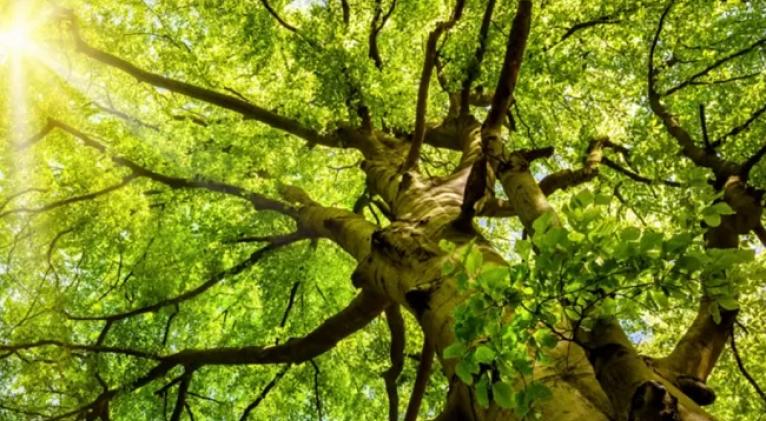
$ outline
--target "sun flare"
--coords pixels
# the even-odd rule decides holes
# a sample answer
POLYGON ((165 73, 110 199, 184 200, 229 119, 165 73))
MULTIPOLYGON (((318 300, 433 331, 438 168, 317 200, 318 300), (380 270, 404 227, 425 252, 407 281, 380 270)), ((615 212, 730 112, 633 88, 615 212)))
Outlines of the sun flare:
POLYGON ((1 30, 0 31, 0 54, 16 54, 23 53, 31 48, 32 44, 28 28, 24 25, 15 25, 1 30))

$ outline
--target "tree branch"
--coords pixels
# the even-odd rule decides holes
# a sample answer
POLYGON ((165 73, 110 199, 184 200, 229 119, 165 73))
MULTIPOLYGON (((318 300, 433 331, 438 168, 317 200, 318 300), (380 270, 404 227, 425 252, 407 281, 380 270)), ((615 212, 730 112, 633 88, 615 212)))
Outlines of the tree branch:
POLYGON ((766 404, 766 395, 755 380, 746 369, 742 361, 736 345, 736 341, 733 329, 729 340, 730 341, 731 349, 740 372, 752 386, 760 397, 766 404))
POLYGON ((469 65, 465 79, 463 81, 460 99, 460 115, 466 115, 469 113, 469 105, 471 97, 471 87, 474 81, 478 78, 486 49, 489 29, 496 1, 494 0, 488 0, 481 23, 479 34, 479 44, 475 51, 474 56, 469 65))
POLYGON ((750 117, 741 124, 735 127, 712 143, 711 147, 715 148, 719 147, 723 142, 727 138, 735 136, 744 131, 748 129, 751 124, 758 119, 759 116, 766 112, 766 103, 764 106, 758 109, 753 112, 750 117))
POLYGON ((675 181, 669 180, 654 180, 641 175, 621 166, 610 159, 606 157, 602 157, 602 163, 606 166, 622 174, 635 181, 650 185, 654 183, 660 183, 670 187, 681 187, 681 183, 675 181))
POLYGON ((660 118, 668 132, 677 142, 681 146, 683 154, 699 166, 712 169, 718 178, 724 178, 729 175, 739 173, 739 169, 736 164, 723 160, 713 153, 705 149, 697 147, 691 136, 678 122, 675 116, 670 113, 661 102, 655 86, 657 72, 654 66, 654 57, 657 44, 665 21, 675 1, 671 0, 663 11, 650 48, 648 63, 648 97, 651 109, 656 116, 660 118))
POLYGON ((434 346, 428 338, 424 338, 423 349, 422 348, 421 358, 412 392, 405 416, 404 421, 416 421, 420 407, 430 375, 432 363, 434 358, 435 350, 434 346))
MULTIPOLYGON (((215 91, 146 71, 121 58, 91 46, 81 38, 75 19, 72 15, 71 20, 72 30, 77 50, 89 57, 102 63, 120 70, 134 77, 139 81, 175 92, 240 114, 247 119, 254 119, 272 127, 297 136, 313 144, 322 144, 328 146, 339 146, 336 138, 321 135, 316 131, 305 126, 297 120, 280 115, 235 96, 228 95, 215 91)), ((266 5, 266 0, 260 0, 266 5)))
POLYGON ((520 70, 530 29, 532 9, 532 2, 528 0, 521 0, 510 31, 508 38, 503 65, 489 112, 483 124, 482 132, 491 132, 495 136, 499 136, 495 132, 499 131, 505 114, 512 102, 513 94, 520 70))
POLYGON ((78 344, 69 343, 57 340, 50 339, 38 340, 40 341, 12 344, 0 344, 0 352, 10 351, 14 353, 18 351, 52 346, 73 351, 82 351, 96 353, 116 354, 154 360, 160 360, 163 358, 153 353, 126 348, 107 346, 96 345, 78 344))
POLYGON ((180 380, 177 394, 177 398, 175 406, 171 416, 170 421, 179 421, 186 402, 188 390, 194 370, 191 368, 187 368, 183 374, 180 378, 180 380))
POLYGON ((388 326, 391 334, 390 353, 391 367, 383 373, 389 404, 389 421, 398 421, 398 410, 399 400, 396 382, 403 369, 404 363, 405 333, 405 329, 404 320, 401 314, 400 308, 398 304, 393 304, 386 308, 385 313, 388 326))
MULTIPOLYGON (((294 216, 294 211, 288 206, 281 202, 268 198, 257 193, 248 191, 240 187, 221 182, 205 180, 200 178, 187 179, 163 175, 146 168, 127 158, 115 155, 110 155, 113 162, 118 165, 126 167, 132 171, 131 177, 145 177, 174 189, 186 188, 195 189, 203 189, 219 193, 236 196, 249 201, 258 210, 272 210, 290 216, 294 216)), ((109 154, 107 147, 92 137, 76 129, 61 121, 50 118, 48 124, 63 131, 68 133, 83 142, 83 144, 105 154, 109 154)))
POLYGON ((290 368, 290 365, 285 365, 272 379, 264 388, 254 401, 249 404, 245 409, 241 417, 240 416, 240 421, 244 421, 248 419, 250 413, 265 399, 268 394, 277 384, 290 368))
POLYGON ((310 333, 300 338, 293 339, 282 345, 267 347, 246 346, 237 348, 228 347, 199 350, 187 350, 165 356, 159 356, 136 350, 88 345, 75 345, 51 340, 28 344, 0 345, 0 351, 30 348, 49 345, 92 352, 114 353, 158 360, 159 364, 134 381, 118 388, 105 391, 92 402, 51 418, 51 420, 62 419, 86 412, 100 407, 119 394, 137 389, 161 377, 178 365, 195 369, 205 365, 231 365, 296 363, 308 361, 331 349, 341 340, 364 327, 371 321, 389 304, 385 297, 363 290, 348 306, 328 319, 310 333))
POLYGON ((97 320, 101 320, 109 322, 113 322, 122 320, 142 314, 157 311, 167 306, 176 305, 198 296, 227 278, 232 277, 242 272, 256 263, 262 258, 271 252, 291 243, 272 243, 255 251, 246 259, 236 265, 215 274, 206 281, 195 288, 180 294, 174 297, 162 300, 152 304, 124 312, 109 315, 95 316, 82 316, 72 315, 64 312, 64 315, 71 320, 83 321, 88 320, 92 321, 97 320))
POLYGON ((417 167, 420 151, 425 135, 425 122, 427 109, 428 93, 431 78, 437 54, 436 50, 439 37, 446 31, 452 28, 462 15, 465 0, 457 0, 450 20, 437 23, 436 28, 429 34, 426 47, 425 57, 418 90, 418 95, 416 109, 416 114, 415 129, 410 150, 404 163, 401 172, 403 173, 417 167))
POLYGON ((86 201, 112 192, 126 186, 138 176, 135 174, 131 174, 123 178, 121 182, 116 184, 94 192, 68 198, 57 201, 35 208, 30 208, 26 207, 11 209, 0 213, 0 219, 12 214, 22 213, 27 214, 36 214, 44 212, 71 204, 86 201))
POLYGON ((298 29, 291 25, 281 18, 278 13, 274 10, 267 0, 260 0, 263 5, 272 17, 282 26, 286 29, 296 34, 298 29))
POLYGON ((735 58, 739 57, 765 45, 766 45, 766 37, 758 40, 749 46, 743 49, 717 60, 706 68, 696 73, 686 80, 661 94, 663 96, 668 96, 688 86, 700 78, 729 61, 735 58))
POLYGON ((371 28, 368 40, 369 48, 368 57, 372 59, 377 69, 381 70, 383 66, 382 58, 381 58, 377 42, 378 35, 382 30, 396 7, 397 0, 392 0, 388 10, 384 15, 382 11, 382 0, 375 0, 374 12, 372 21, 371 22, 371 28))
POLYGON ((741 174, 743 178, 747 179, 752 168, 756 166, 760 161, 762 159, 766 156, 766 142, 764 145, 742 164, 741 169, 741 174))

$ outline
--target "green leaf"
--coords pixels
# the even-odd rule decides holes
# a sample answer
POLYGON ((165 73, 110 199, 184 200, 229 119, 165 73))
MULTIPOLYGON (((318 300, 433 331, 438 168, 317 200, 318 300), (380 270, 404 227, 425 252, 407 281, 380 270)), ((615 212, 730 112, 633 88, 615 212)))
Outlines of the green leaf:
POLYGON ((737 300, 733 298, 729 297, 724 297, 726 298, 719 298, 717 301, 718 305, 725 310, 734 311, 732 310, 736 310, 739 308, 739 304, 737 300))
POLYGON ((501 407, 506 409, 510 409, 514 407, 513 390, 511 386, 507 383, 501 381, 493 384, 492 388, 493 396, 494 401, 501 407))
POLYGON ((710 212, 721 215, 732 215, 737 213, 725 202, 718 202, 709 207, 710 212))
POLYGON ((495 351, 486 345, 481 345, 477 347, 473 355, 475 361, 479 363, 490 363, 494 360, 495 356, 495 351))
POLYGON ((498 286, 502 285, 507 278, 509 273, 508 268, 504 266, 492 265, 485 265, 477 279, 480 284, 484 284, 490 286, 498 286))
POLYGON ((582 316, 578 312, 571 308, 568 307, 564 309, 565 314, 568 319, 575 321, 580 320, 582 316))
POLYGON ((638 240, 640 236, 641 232, 641 230, 635 227, 630 226, 621 231, 621 239, 624 241, 631 241, 638 240))
POLYGON ((443 239, 442 238, 439 242, 439 248, 444 251, 448 253, 449 253, 453 252, 456 248, 455 242, 454 244, 453 242, 443 239))
POLYGON ((467 385, 473 385, 473 375, 471 369, 470 363, 466 360, 461 360, 456 366, 455 371, 456 375, 467 385))
POLYGON ((575 199, 579 207, 585 208, 586 207, 593 203, 595 196, 590 190, 586 189, 579 192, 575 197, 575 199))
POLYGON ((448 276, 452 274, 456 268, 456 266, 454 262, 449 259, 446 259, 443 264, 442 267, 442 276, 448 276))
POLYGON ((443 352, 443 357, 446 359, 461 358, 467 351, 466 345, 461 342, 455 342, 446 348, 445 348, 443 352))
POLYGON ((713 320, 716 324, 720 324, 722 319, 721 316, 719 307, 717 303, 714 303, 709 306, 709 311, 713 319, 713 320))
POLYGON ((558 337, 551 332, 547 329, 540 329, 534 333, 535 340, 541 347, 546 348, 551 348, 555 347, 558 343, 558 337))
POLYGON ((611 203, 613 196, 613 195, 602 194, 600 193, 596 194, 594 199, 594 203, 598 205, 607 205, 611 203))
POLYGON ((555 216, 552 211, 547 211, 544 213, 534 221, 532 225, 533 229, 537 233, 542 233, 546 231, 551 225, 553 221, 555 216))
POLYGON ((703 214, 703 219, 706 225, 710 227, 717 227, 721 222, 721 218, 719 214, 703 214))
POLYGON ((475 275, 481 266, 483 262, 483 256, 481 252, 478 247, 474 246, 470 248, 465 260, 465 264, 466 272, 470 275, 475 275))

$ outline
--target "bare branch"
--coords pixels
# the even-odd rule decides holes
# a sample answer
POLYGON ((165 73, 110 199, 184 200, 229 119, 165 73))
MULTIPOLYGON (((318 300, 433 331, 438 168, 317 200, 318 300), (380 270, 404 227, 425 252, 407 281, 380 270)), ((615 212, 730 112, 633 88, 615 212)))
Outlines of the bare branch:
POLYGON ((391 367, 383 373, 389 404, 389 421, 398 421, 398 410, 399 400, 396 382, 403 369, 404 363, 405 333, 404 319, 402 317, 399 305, 392 303, 385 311, 387 323, 391 334, 390 353, 391 367))
POLYGON ((116 354, 130 356, 147 359, 158 360, 163 359, 159 356, 149 352, 126 348, 96 345, 76 344, 50 339, 46 339, 33 342, 10 344, 0 344, 0 352, 25 350, 46 347, 56 347, 73 351, 82 351, 94 353, 111 354, 116 354))
POLYGON ((186 399, 189 387, 194 370, 188 367, 183 374, 180 379, 177 395, 177 400, 174 409, 170 418, 170 421, 179 421, 183 410, 186 403, 186 399))
MULTIPOLYGON (((121 156, 111 155, 111 159, 115 164, 126 167, 132 171, 131 178, 140 177, 145 177, 174 189, 188 188, 193 189, 203 189, 219 193, 236 196, 251 202, 257 210, 272 210, 287 215, 294 215, 293 209, 281 202, 268 198, 257 193, 248 191, 240 187, 221 182, 205 180, 200 178, 187 179, 163 175, 146 168, 127 158, 121 156)), ((72 135, 82 141, 85 145, 105 154, 109 154, 107 147, 99 141, 59 120, 49 119, 49 124, 72 135)))
POLYGON ((253 252, 249 257, 236 265, 215 274, 202 284, 193 289, 189 290, 174 297, 162 300, 152 304, 124 312, 109 315, 95 316, 82 316, 72 315, 64 312, 64 315, 71 320, 103 320, 109 322, 118 321, 146 313, 157 311, 167 306, 176 305, 198 296, 227 278, 232 277, 242 272, 252 266, 269 253, 291 243, 285 243, 283 244, 270 244, 253 252))
POLYGON ((552 49, 565 41, 576 33, 583 30, 600 25, 618 24, 622 22, 613 15, 605 15, 594 19, 574 24, 563 34, 561 38, 548 47, 543 48, 545 52, 552 49))
POLYGON ((688 79, 672 88, 669 89, 662 94, 662 96, 668 96, 688 86, 700 78, 719 67, 725 63, 731 60, 746 54, 756 49, 766 45, 766 38, 762 38, 745 48, 722 58, 716 61, 704 69, 694 74, 688 79))
POLYGON ((705 109, 704 104, 699 104, 699 113, 700 123, 705 149, 709 151, 713 149, 709 139, 706 120, 705 113, 705 109))
POLYGON ((616 171, 621 173, 631 179, 635 181, 647 184, 660 183, 670 187, 681 187, 681 183, 675 181, 669 180, 654 180, 641 175, 621 166, 610 159, 606 157, 602 157, 602 163, 606 166, 616 171))
POLYGON ((341 0, 341 5, 344 25, 347 27, 349 25, 350 21, 350 6, 348 2, 348 0, 341 0))
POLYGON ((126 186, 138 176, 135 174, 131 174, 123 178, 121 182, 97 191, 56 201, 36 208, 30 208, 26 207, 11 209, 0 213, 0 219, 12 214, 22 213, 25 214, 36 214, 46 212, 61 207, 76 203, 90 200, 100 196, 105 195, 126 186))
POLYGON ((310 362, 314 370, 314 385, 315 399, 318 418, 316 419, 323 420, 322 413, 322 406, 320 397, 319 386, 319 379, 320 371, 318 366, 315 361, 311 358, 310 362))
POLYGON ((462 89, 460 99, 460 114, 467 115, 469 111, 469 106, 471 95, 471 87, 474 81, 478 78, 486 49, 489 29, 496 1, 494 0, 488 0, 483 17, 479 33, 479 44, 475 51, 474 56, 468 68, 467 73, 462 85, 462 89))
POLYGON ((683 154, 699 166, 712 169, 720 179, 725 177, 723 176, 740 173, 737 165, 722 159, 710 151, 696 146, 691 136, 678 122, 675 116, 670 113, 660 101, 660 96, 656 90, 656 76, 657 72, 654 66, 654 58, 656 47, 665 21, 675 1, 671 0, 663 11, 650 48, 648 63, 648 97, 651 109, 656 116, 660 118, 668 132, 677 142, 681 146, 683 154))
POLYGON ((428 338, 424 338, 423 348, 421 355, 421 359, 416 376, 415 382, 405 416, 404 421, 416 421, 422 400, 430 375, 432 363, 434 358, 435 350, 434 346, 428 338))
POLYGON ((245 409, 241 417, 240 416, 240 421, 244 421, 248 419, 250 413, 265 399, 268 394, 277 384, 290 368, 290 365, 285 365, 264 388, 254 401, 249 404, 245 409))
MULTIPOLYGON (((119 57, 91 46, 81 38, 75 19, 72 16, 72 30, 78 51, 102 63, 120 70, 134 77, 142 82, 159 87, 233 111, 248 119, 253 119, 304 139, 312 144, 321 144, 329 146, 339 146, 335 140, 321 135, 316 131, 304 126, 297 120, 280 115, 235 96, 226 95, 215 91, 146 71, 119 57)), ((261 1, 266 4, 265 0, 261 1)))
POLYGON ((263 5, 274 19, 278 21, 278 23, 286 29, 290 31, 296 33, 298 29, 291 25, 281 18, 278 13, 274 10, 267 0, 260 0, 263 5))
POLYGON ((563 190, 583 183, 591 180, 598 175, 598 168, 602 161, 604 143, 610 142, 605 138, 590 140, 583 168, 575 170, 566 169, 549 175, 544 178, 538 183, 541 190, 546 197, 558 190, 563 190))
POLYGON ((727 138, 735 136, 744 131, 748 129, 750 125, 760 117, 766 110, 766 103, 764 106, 756 110, 752 113, 750 117, 741 124, 735 127, 712 143, 711 147, 715 148, 719 147, 727 138))
POLYGON ((740 372, 746 379, 751 385, 764 402, 766 402, 766 395, 755 380, 746 369, 742 361, 736 345, 736 341, 734 331, 732 331, 730 338, 731 349, 740 372))
POLYGON ((741 173, 746 180, 748 176, 753 167, 755 167, 766 154, 766 143, 742 164, 741 173))
POLYGON ((416 116, 415 129, 411 147, 402 168, 402 172, 408 171, 417 167, 420 151, 425 135, 425 122, 427 109, 428 93, 431 78, 436 59, 437 53, 436 49, 438 40, 441 35, 453 27, 462 15, 465 0, 457 0, 450 20, 437 23, 436 28, 430 32, 427 42, 424 62, 419 85, 416 109, 416 116))
POLYGON ((397 4, 397 0, 392 0, 388 10, 384 15, 382 11, 382 0, 375 0, 374 12, 368 41, 369 45, 369 51, 368 55, 370 59, 372 59, 378 69, 382 69, 383 65, 377 42, 377 38, 387 22, 397 4))
POLYGON ((489 112, 484 122, 482 132, 496 133, 500 128, 504 117, 512 102, 513 94, 519 74, 528 36, 530 30, 532 7, 532 2, 528 0, 521 0, 509 34, 503 65, 489 112))

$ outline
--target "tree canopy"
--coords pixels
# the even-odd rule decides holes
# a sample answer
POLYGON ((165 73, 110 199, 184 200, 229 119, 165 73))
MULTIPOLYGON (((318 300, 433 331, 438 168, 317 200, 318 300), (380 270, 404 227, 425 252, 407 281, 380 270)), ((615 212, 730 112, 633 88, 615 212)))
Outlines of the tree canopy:
POLYGON ((673 420, 756 419, 766 412, 766 265, 763 208, 766 183, 766 4, 763 0, 657 1, 484 0, 9 0, 0 9, 0 419, 176 420, 295 419, 345 420, 418 419, 673 420))

